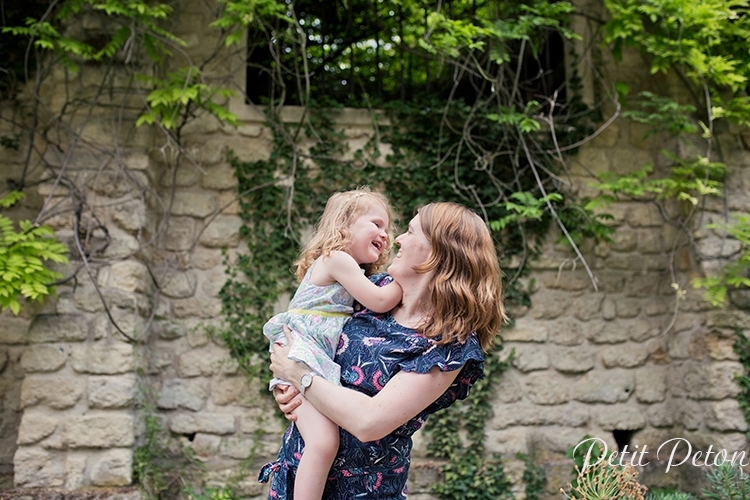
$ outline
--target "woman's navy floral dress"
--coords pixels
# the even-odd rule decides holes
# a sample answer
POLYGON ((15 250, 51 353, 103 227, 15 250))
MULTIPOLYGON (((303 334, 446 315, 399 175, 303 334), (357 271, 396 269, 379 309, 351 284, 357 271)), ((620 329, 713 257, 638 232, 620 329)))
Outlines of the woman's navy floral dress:
MULTIPOLYGON (((443 371, 462 370, 448 390, 418 415, 382 439, 364 443, 340 428, 340 445, 338 454, 331 469, 323 496, 323 500, 347 500, 355 498, 393 500, 406 498, 406 481, 410 463, 411 437, 425 422, 429 415, 467 396, 471 385, 482 377, 484 359, 477 337, 472 334, 466 342, 439 346, 412 329, 404 327, 395 322, 389 314, 375 314, 365 309, 354 314, 344 327, 338 346, 335 360, 341 367, 341 384, 372 396, 381 390, 392 376, 401 370, 426 374, 434 365, 443 371)), ((265 465, 260 472, 259 481, 266 482, 271 478, 269 499, 293 500, 294 477, 305 444, 293 423, 283 436, 281 449, 276 461, 265 465)), ((390 276, 379 275, 371 278, 380 285, 390 282, 390 276)))

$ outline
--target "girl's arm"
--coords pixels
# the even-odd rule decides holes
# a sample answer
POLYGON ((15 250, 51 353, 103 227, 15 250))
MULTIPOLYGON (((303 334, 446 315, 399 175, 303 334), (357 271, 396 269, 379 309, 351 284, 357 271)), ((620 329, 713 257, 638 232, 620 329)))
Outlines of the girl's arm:
MULTIPOLYGON (((320 260, 317 266, 322 266, 321 270, 331 282, 335 281, 341 284, 354 298, 358 302, 371 311, 381 313, 389 311, 395 307, 400 302, 402 295, 402 289, 395 281, 385 286, 379 287, 362 274, 362 270, 354 259, 344 251, 334 251, 331 255, 320 260)), ((317 267, 314 271, 318 271, 317 267)))
MULTIPOLYGON (((351 389, 336 385, 318 376, 313 377, 313 383, 305 391, 305 397, 321 413, 363 442, 381 439, 414 417, 433 402, 448 389, 461 370, 441 372, 437 367, 433 367, 427 374, 400 371, 390 379, 379 393, 372 397, 351 389)), ((310 370, 305 364, 287 359, 288 347, 274 346, 274 351, 271 357, 271 368, 275 375, 291 382, 299 390, 300 377, 310 370)))

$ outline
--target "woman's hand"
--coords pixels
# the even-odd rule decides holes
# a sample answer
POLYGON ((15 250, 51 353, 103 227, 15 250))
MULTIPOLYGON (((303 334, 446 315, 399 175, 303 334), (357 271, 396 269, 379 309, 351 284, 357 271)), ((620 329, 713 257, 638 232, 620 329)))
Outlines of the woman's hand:
POLYGON ((297 397, 299 395, 299 391, 291 385, 278 385, 274 387, 273 392, 275 400, 279 408, 284 414, 287 419, 291 421, 297 421, 297 416, 292 411, 302 404, 301 396, 297 397))

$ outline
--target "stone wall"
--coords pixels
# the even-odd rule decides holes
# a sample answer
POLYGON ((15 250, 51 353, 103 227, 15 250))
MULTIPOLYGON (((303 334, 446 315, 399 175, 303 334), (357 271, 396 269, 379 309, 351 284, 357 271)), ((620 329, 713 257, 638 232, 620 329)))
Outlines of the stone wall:
MULTIPOLYGON (((226 280, 223 248, 231 260, 241 251, 236 179, 224 152, 229 146, 243 162, 268 158, 272 140, 260 110, 236 98, 228 103, 243 122, 238 129, 221 126, 210 117, 200 117, 182 132, 187 156, 175 164, 156 131, 145 128, 123 132, 113 156, 86 144, 114 144, 111 112, 102 106, 81 130, 87 142, 68 142, 63 151, 43 150, 32 162, 66 169, 86 188, 84 198, 111 237, 102 259, 90 261, 42 307, 27 307, 19 318, 5 312, 0 317, 0 473, 5 488, 61 487, 69 489, 131 485, 134 449, 143 443, 145 414, 156 414, 164 429, 205 465, 209 482, 217 485, 236 478, 246 497, 263 496, 254 479, 256 467, 277 451, 281 428, 267 400, 262 400, 212 334, 221 327, 219 291, 226 280)), ((684 436, 695 446, 747 450, 746 425, 735 397, 739 390, 732 376, 742 370, 732 350, 734 325, 750 326, 750 315, 740 310, 712 310, 690 286, 690 279, 704 270, 687 248, 678 251, 672 276, 668 251, 677 236, 650 203, 633 201, 613 204, 614 244, 587 245, 583 251, 597 278, 598 292, 569 249, 550 240, 524 280, 532 289, 532 307, 512 310, 516 326, 503 331, 506 355, 515 350, 512 367, 499 381, 493 403, 494 415, 488 427, 487 450, 506 456, 511 477, 518 480, 524 470, 515 453, 528 453, 547 468, 551 497, 568 477, 571 464, 560 457, 587 433, 615 446, 614 432, 631 444, 652 450, 667 439, 684 436), (674 316, 676 297, 672 282, 688 293, 674 316)), ((567 165, 569 188, 587 191, 590 171, 629 171, 648 161, 659 165, 659 141, 643 139, 643 128, 619 118, 567 165)), ((750 157, 735 132, 722 133, 722 151, 734 177, 729 180, 728 209, 747 212, 750 183, 750 157)), ((186 2, 178 12, 178 35, 189 41, 187 51, 198 57, 207 47, 209 10, 201 2, 186 2)), ((435 466, 426 458, 424 438, 417 436, 411 487, 413 498, 429 499, 429 483, 437 477, 435 466)), ((369 117, 365 111, 341 110, 336 118, 355 151, 373 135, 369 117)), ((61 269, 70 275, 82 262, 75 258, 74 219, 68 211, 47 220, 72 249, 73 262, 61 269)), ((34 213, 49 195, 63 208, 71 199, 65 191, 43 182, 19 217, 34 213)), ((705 228, 696 233, 704 252, 712 255, 732 249, 716 232, 705 228)), ((84 68, 73 89, 78 96, 92 93, 98 69, 84 68)), ((1 150, 0 171, 19 176, 22 154, 1 150)), ((643 64, 631 53, 621 65, 612 64, 614 74, 643 75, 643 64)), ((59 105, 54 89, 70 79, 55 73, 45 90, 52 109, 59 105)), ((652 479, 667 484, 685 484, 680 473, 652 479)), ((646 78, 631 82, 635 88, 651 88, 660 82, 646 78)), ((722 216, 722 206, 710 206, 705 223, 722 216)), ((300 109, 285 109, 287 120, 299 119, 300 109)))

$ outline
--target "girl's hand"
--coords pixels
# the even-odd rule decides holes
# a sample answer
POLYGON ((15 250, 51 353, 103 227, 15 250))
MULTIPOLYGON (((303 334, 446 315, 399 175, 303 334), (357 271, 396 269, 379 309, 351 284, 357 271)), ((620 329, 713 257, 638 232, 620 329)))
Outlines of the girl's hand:
POLYGON ((278 385, 274 387, 273 392, 275 400, 279 408, 284 414, 287 419, 291 421, 297 421, 297 416, 292 411, 302 404, 301 397, 296 397, 299 395, 299 391, 291 385, 278 385))

